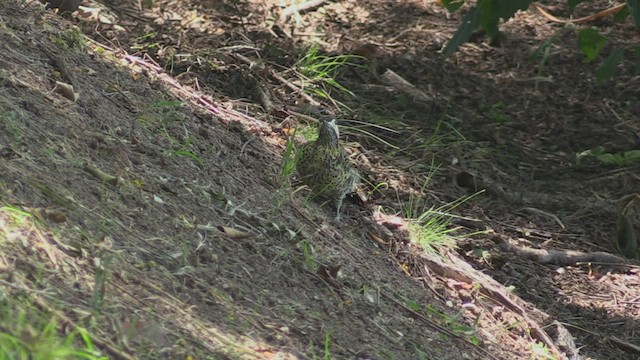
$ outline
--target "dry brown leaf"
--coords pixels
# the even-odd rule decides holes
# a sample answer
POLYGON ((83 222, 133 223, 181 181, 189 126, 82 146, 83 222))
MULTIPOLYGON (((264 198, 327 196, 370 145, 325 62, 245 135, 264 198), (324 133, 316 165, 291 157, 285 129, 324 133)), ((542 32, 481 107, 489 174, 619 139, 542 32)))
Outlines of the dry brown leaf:
POLYGON ((224 226, 218 226, 218 229, 225 234, 228 238, 233 239, 241 239, 246 238, 252 235, 252 234, 235 229, 230 227, 224 226))
POLYGON ((74 102, 76 102, 79 96, 79 94, 75 92, 72 85, 63 82, 57 81, 56 80, 56 84, 52 92, 58 93, 65 97, 66 98, 74 102))
POLYGON ((389 246, 390 243, 383 240, 383 239, 376 235, 372 233, 368 234, 370 235, 371 239, 377 243, 385 246, 389 246))

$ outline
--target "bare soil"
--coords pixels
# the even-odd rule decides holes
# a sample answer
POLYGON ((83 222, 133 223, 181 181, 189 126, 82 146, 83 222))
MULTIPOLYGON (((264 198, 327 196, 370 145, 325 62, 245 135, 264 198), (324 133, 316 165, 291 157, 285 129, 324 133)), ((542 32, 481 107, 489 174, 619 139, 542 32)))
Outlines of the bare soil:
MULTIPOLYGON (((38 2, 0 1, 0 204, 36 214, 36 227, 0 239, 0 289, 14 298, 24 297, 61 316, 68 327, 84 326, 94 334, 98 346, 112 358, 171 359, 547 359, 639 359, 640 279, 636 260, 613 256, 618 199, 640 189, 640 165, 613 167, 589 158, 577 163, 576 154, 602 145, 610 153, 640 150, 640 90, 636 71, 640 56, 629 50, 613 79, 598 84, 593 75, 600 62, 586 63, 576 47, 576 31, 567 31, 532 8, 501 25, 504 36, 497 45, 480 35, 447 60, 438 53, 459 24, 459 14, 449 15, 433 1, 335 1, 280 19, 286 1, 226 1, 84 2, 80 13, 64 17, 43 10, 38 2), (300 113, 312 102, 338 116, 346 149, 363 178, 360 192, 367 195, 366 202, 349 201, 341 222, 333 220, 333 211, 305 198, 305 191, 281 179, 284 145, 292 129, 314 123, 300 113), (438 208, 482 189, 481 193, 453 209, 456 247, 437 256, 420 251, 397 222, 416 203, 420 209, 438 208), (336 79, 356 96, 333 90, 331 99, 303 96, 292 68, 313 42, 327 55, 358 54, 360 67, 344 66, 336 79), (414 99, 384 83, 380 75, 389 69, 416 86, 429 100, 414 99), (554 34, 560 34, 544 60, 531 58, 537 47, 554 34), (54 90, 57 81, 74 86, 76 102, 54 90), (570 250, 546 258, 530 250, 570 250)), ((615 46, 632 48, 640 39, 630 20, 615 24, 609 16, 595 22, 611 39, 604 56, 615 46)), ((579 5, 576 17, 592 14, 608 6, 605 1, 579 5)), ((559 2, 552 10, 557 17, 569 18, 569 10, 559 2)), ((11 221, 2 211, 0 221, 11 221)))

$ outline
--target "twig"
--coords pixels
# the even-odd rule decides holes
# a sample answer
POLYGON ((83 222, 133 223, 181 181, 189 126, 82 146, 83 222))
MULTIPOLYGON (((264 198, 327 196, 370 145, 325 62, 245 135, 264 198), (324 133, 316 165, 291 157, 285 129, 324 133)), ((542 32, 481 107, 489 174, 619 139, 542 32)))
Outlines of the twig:
POLYGON ((640 354, 640 346, 636 345, 630 343, 617 338, 613 336, 609 338, 609 340, 621 349, 628 352, 632 352, 638 354, 640 354))
POLYGON ((626 3, 622 3, 609 8, 588 16, 576 19, 570 19, 568 20, 560 19, 551 14, 545 10, 538 4, 534 4, 537 10, 544 16, 550 20, 555 22, 564 23, 575 23, 591 21, 599 19, 606 16, 614 14, 622 10, 626 6, 626 3))
POLYGON ((308 10, 314 9, 322 5, 328 1, 326 0, 311 0, 300 4, 295 4, 290 5, 283 10, 279 18, 279 22, 286 22, 293 14, 297 12, 299 13, 308 10))

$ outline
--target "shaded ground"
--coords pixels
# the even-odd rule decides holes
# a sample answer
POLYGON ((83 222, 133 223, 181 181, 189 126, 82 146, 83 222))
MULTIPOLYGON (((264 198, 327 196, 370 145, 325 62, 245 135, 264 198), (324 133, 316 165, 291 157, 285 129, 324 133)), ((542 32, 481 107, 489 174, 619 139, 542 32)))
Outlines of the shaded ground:
MULTIPOLYGON (((278 22, 279 2, 159 2, 144 10, 122 2, 100 12, 119 26, 87 18, 79 25, 93 41, 83 42, 72 24, 57 16, 5 1, 0 3, 0 126, 0 202, 37 214, 38 226, 4 240, 0 264, 3 292, 33 301, 34 297, 65 314, 69 323, 88 327, 111 356, 149 358, 322 358, 330 351, 331 358, 386 359, 541 358, 560 355, 535 345, 542 340, 536 329, 546 328, 560 351, 567 351, 547 326, 557 319, 573 335, 583 357, 595 359, 633 359, 640 356, 619 343, 637 343, 640 289, 634 268, 596 264, 546 265, 519 252, 524 248, 612 252, 617 205, 615 200, 636 190, 640 182, 638 165, 613 169, 589 159, 576 166, 575 154, 602 145, 610 152, 640 149, 640 93, 632 69, 638 61, 631 53, 613 80, 597 85, 592 78, 597 64, 585 64, 575 48, 575 33, 568 32, 552 47, 544 67, 528 58, 540 43, 561 29, 535 11, 520 14, 503 26, 506 37, 501 47, 490 47, 481 36, 447 61, 437 53, 459 24, 430 2, 336 2, 278 22), (348 204, 342 223, 281 179, 282 154, 288 131, 311 121, 295 114, 304 110, 304 97, 292 88, 302 86, 292 69, 313 40, 328 54, 363 54, 372 62, 343 70, 338 80, 357 97, 331 92, 332 98, 350 106, 339 115, 348 151, 363 176, 367 205, 348 204), (444 257, 460 271, 459 258, 471 264, 479 272, 447 273, 407 242, 404 232, 386 229, 372 216, 381 205, 385 213, 405 215, 444 205, 481 188, 488 190, 456 208, 458 248, 444 257), (386 69, 391 69, 434 99, 425 103, 394 91, 376 76, 386 69), (75 104, 52 90, 58 81, 72 84, 79 95, 75 104), (513 290, 496 293, 480 271, 513 290), (472 187, 460 182, 459 174, 473 174, 472 187), (339 278, 321 270, 340 266, 339 278), (108 276, 102 289, 100 278, 104 268, 108 276), (470 237, 464 235, 480 230, 487 233, 470 237)), ((609 35, 620 45, 637 43, 632 25, 615 25, 609 35)), ((3 224, 15 223, 5 210, 3 224)), ((338 112, 330 100, 321 107, 338 112)))

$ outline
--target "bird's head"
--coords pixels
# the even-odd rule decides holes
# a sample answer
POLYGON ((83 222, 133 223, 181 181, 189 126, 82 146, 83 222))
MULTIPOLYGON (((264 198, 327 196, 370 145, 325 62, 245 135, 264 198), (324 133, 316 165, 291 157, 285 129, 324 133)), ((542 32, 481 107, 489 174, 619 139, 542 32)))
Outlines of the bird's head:
POLYGON ((322 119, 320 123, 318 131, 318 137, 317 142, 323 144, 331 146, 339 146, 339 130, 335 119, 330 120, 326 120, 322 119))

